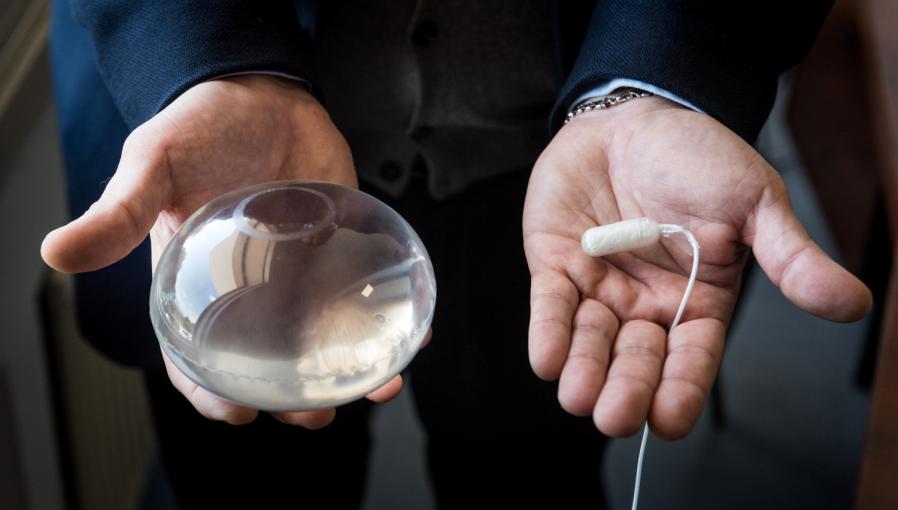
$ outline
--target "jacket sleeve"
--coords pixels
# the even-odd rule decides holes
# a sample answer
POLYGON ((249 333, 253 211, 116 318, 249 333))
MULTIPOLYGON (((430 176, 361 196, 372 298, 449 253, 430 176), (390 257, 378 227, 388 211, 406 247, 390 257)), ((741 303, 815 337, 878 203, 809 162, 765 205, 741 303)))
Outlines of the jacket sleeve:
POLYGON ((133 128, 147 120, 191 86, 214 77, 254 70, 285 74, 311 80, 308 55, 309 38, 298 22, 292 1, 273 0, 255 1, 227 0, 156 0, 132 1, 110 0, 74 0, 74 14, 91 35, 102 75, 128 125, 133 128))
POLYGON ((578 55, 556 102, 550 121, 552 131, 559 129, 572 102, 597 84, 617 78, 626 78, 649 83, 683 98, 720 121, 749 142, 755 140, 773 105, 779 75, 797 63, 808 51, 832 4, 831 0, 798 1, 696 0, 600 0, 596 6, 578 55))

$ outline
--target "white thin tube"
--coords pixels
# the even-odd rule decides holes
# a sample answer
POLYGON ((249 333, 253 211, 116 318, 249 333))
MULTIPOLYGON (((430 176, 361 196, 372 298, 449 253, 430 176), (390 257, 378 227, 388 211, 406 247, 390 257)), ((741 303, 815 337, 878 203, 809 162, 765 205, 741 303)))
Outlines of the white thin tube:
MULTIPOLYGON (((682 226, 669 224, 660 224, 662 237, 669 237, 674 234, 678 233, 684 235, 692 248, 693 253, 692 266, 688 282, 674 318, 668 331, 672 331, 679 323, 693 289, 697 277, 700 255, 700 247, 697 241, 691 232, 682 226)), ((643 432, 638 457, 635 479, 635 483, 633 496, 631 510, 637 510, 645 453, 649 432, 648 421, 644 422, 643 432)))

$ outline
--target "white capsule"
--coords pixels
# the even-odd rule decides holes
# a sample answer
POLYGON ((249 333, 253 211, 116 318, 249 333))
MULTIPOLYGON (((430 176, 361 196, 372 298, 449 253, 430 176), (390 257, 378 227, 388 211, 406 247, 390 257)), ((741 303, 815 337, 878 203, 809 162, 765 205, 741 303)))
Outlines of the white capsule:
POLYGON ((658 223, 648 218, 643 217, 618 222, 588 229, 581 237, 581 247, 589 256, 598 257, 633 250, 654 244, 660 239, 661 229, 658 223))

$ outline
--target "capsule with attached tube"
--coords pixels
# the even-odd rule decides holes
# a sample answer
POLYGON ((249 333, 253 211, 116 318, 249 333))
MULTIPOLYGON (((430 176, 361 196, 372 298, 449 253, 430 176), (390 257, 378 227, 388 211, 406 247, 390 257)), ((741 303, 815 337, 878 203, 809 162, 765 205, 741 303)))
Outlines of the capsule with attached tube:
POLYGON ((585 231, 581 238, 581 245, 584 252, 593 257, 598 257, 633 250, 651 245, 658 242, 661 236, 661 228, 657 222, 648 218, 642 217, 622 221, 591 228, 585 231))

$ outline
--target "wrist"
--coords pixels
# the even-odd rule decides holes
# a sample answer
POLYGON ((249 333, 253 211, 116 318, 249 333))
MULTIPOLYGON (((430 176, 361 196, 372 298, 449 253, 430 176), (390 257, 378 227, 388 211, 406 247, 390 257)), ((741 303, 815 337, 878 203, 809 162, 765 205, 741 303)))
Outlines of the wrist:
POLYGON ((306 101, 313 101, 317 103, 317 100, 311 92, 310 85, 306 80, 286 75, 261 72, 222 76, 209 81, 215 81, 231 83, 269 94, 274 98, 279 98, 283 97, 292 100, 300 99, 306 101))
POLYGON ((607 94, 595 95, 583 98, 575 104, 565 116, 564 124, 566 124, 579 115, 596 110, 606 110, 630 101, 654 96, 654 93, 633 87, 619 87, 607 94))
MULTIPOLYGON (((310 90, 308 82, 289 76, 267 73, 249 73, 222 77, 215 80, 233 86, 236 93, 228 98, 232 101, 239 101, 246 96, 238 91, 246 91, 258 105, 255 107, 270 112, 269 118, 279 122, 287 122, 291 130, 298 131, 319 130, 323 128, 322 124, 330 124, 330 119, 325 109, 310 90)), ((303 132, 302 137, 309 134, 303 132)))
POLYGON ((588 111, 584 111, 571 117, 567 124, 574 124, 585 120, 603 118, 603 123, 618 122, 626 122, 644 114, 666 110, 694 112, 681 104, 661 96, 652 95, 632 99, 607 108, 594 108, 588 111))

